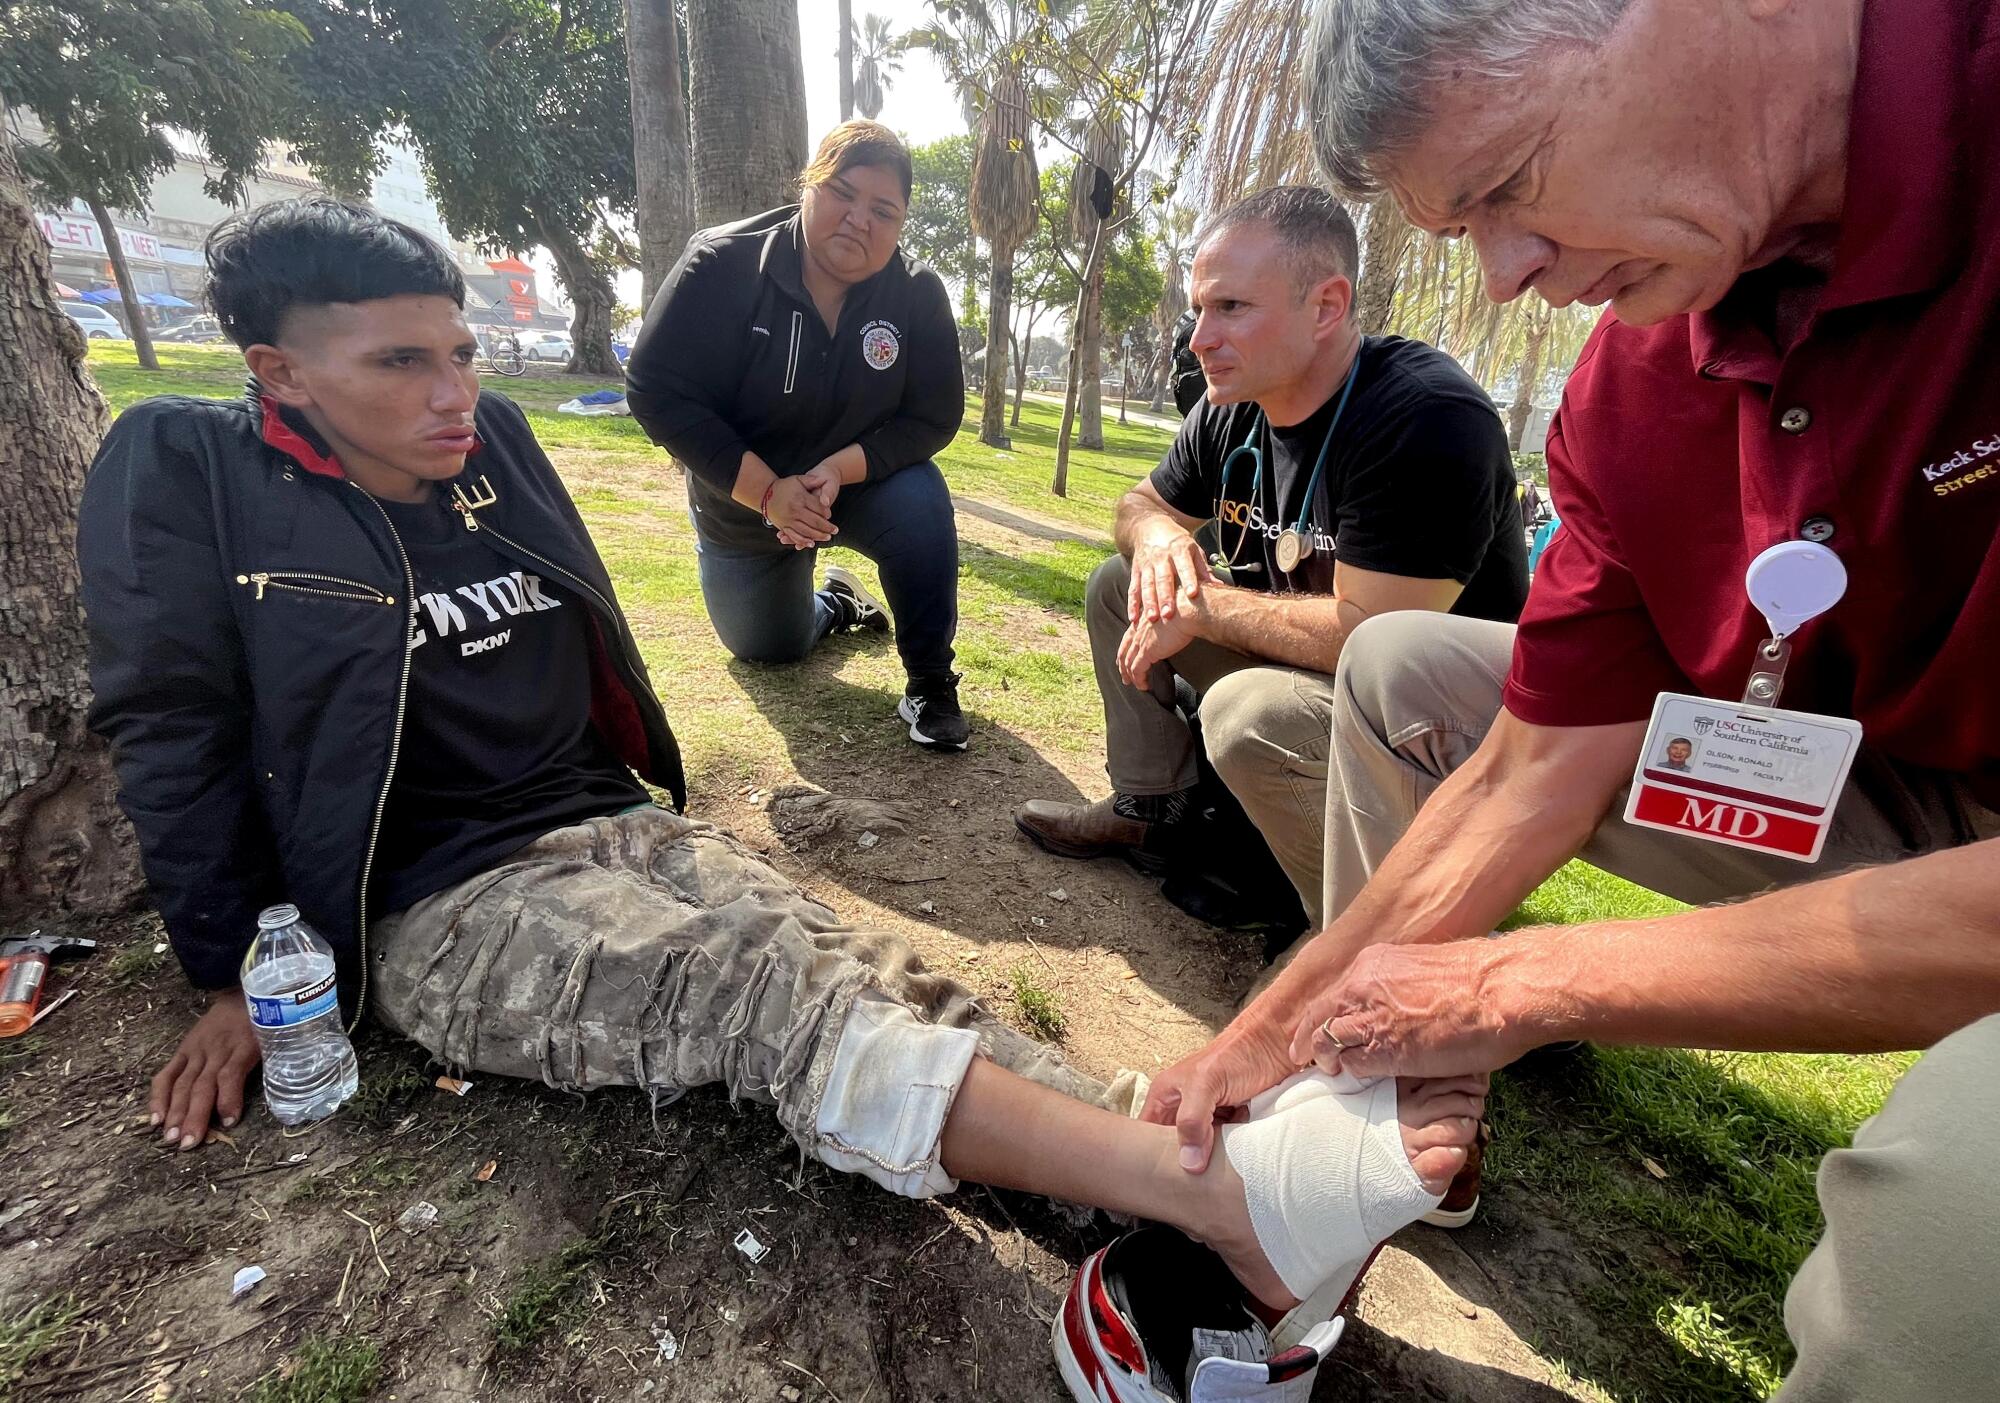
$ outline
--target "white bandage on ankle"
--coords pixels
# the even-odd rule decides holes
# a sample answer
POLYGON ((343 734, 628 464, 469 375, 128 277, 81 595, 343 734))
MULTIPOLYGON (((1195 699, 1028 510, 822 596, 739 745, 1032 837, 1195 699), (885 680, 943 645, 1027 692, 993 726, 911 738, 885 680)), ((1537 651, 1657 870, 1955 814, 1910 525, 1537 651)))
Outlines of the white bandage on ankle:
POLYGON ((1245 1185, 1250 1216, 1259 1243, 1287 1290, 1302 1300, 1339 1269, 1355 1270, 1377 1243, 1438 1205, 1442 1196, 1426 1193, 1404 1150, 1397 1120, 1397 1087, 1393 1077, 1364 1083, 1310 1071, 1298 1074, 1251 1103, 1252 1120, 1220 1128, 1223 1149, 1245 1185))

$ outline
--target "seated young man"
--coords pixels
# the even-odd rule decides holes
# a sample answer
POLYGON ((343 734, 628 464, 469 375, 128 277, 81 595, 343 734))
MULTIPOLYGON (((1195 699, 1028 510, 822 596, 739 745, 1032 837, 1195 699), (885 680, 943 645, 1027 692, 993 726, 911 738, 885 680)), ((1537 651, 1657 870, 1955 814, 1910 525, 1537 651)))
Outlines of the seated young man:
POLYGON ((1362 335, 1350 315, 1358 258, 1355 228, 1338 200, 1318 188, 1289 186, 1260 191, 1222 212, 1203 235, 1191 272, 1194 323, 1187 343, 1206 377, 1205 402, 1194 405, 1161 464, 1118 502, 1114 555, 1092 575, 1085 613, 1104 711, 1111 795, 1090 805, 1031 799, 1016 810, 1016 826, 1043 848, 1067 857, 1122 854, 1149 868, 1164 864, 1197 785, 1195 738, 1176 706, 1176 677, 1199 693, 1203 744, 1216 771, 1261 833, 1298 894, 1314 932, 1321 926, 1326 797, 1337 663, 1347 634, 1371 615, 1412 609, 1512 622, 1527 595, 1525 548, 1504 428, 1488 397, 1451 357, 1418 341, 1362 335), (1221 558, 1214 565, 1194 533, 1212 521, 1221 558))
POLYGON ((335 948, 347 1013, 370 1012, 453 1067, 583 1089, 619 1085, 669 1092, 711 1082, 770 1105, 804 1152, 909 1196, 940 1193, 964 1177, 1148 1216, 1200 1237, 1267 1304, 1284 1307, 1358 1265, 1359 1250, 1420 1214, 1462 1161, 1483 1088, 1478 1082, 1386 1083, 1232 1129, 1239 1151, 1199 1177, 1179 1168, 1173 1131, 1103 1109, 1114 1098, 1047 1049, 994 1021, 890 934, 846 927, 726 834, 655 804, 635 772, 685 803, 677 749, 605 569, 571 500, 515 404, 479 389, 460 276, 444 252, 410 229, 346 204, 316 199, 267 206, 218 229, 209 242, 210 300, 254 377, 243 401, 155 398, 125 412, 105 442, 85 490, 79 541, 97 698, 92 722, 111 742, 122 791, 175 952, 211 1002, 152 1085, 151 1120, 184 1151, 240 1118, 259 1049, 235 983, 262 905, 291 900, 335 948), (1341 1233, 1291 1235, 1287 1194, 1340 1173, 1341 1233), (1306 1128, 1343 1164, 1329 1172, 1303 1162, 1306 1128))

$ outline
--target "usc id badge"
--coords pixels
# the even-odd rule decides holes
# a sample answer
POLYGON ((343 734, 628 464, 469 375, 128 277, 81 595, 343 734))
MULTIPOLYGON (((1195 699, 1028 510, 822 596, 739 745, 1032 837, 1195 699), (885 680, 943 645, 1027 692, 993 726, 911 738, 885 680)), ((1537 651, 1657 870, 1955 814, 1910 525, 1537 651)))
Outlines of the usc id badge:
POLYGON ((1809 713, 1759 708, 1692 695, 1663 693, 1657 699, 1624 814, 1626 822, 1811 863, 1818 859, 1861 738, 1861 725, 1853 720, 1809 713))

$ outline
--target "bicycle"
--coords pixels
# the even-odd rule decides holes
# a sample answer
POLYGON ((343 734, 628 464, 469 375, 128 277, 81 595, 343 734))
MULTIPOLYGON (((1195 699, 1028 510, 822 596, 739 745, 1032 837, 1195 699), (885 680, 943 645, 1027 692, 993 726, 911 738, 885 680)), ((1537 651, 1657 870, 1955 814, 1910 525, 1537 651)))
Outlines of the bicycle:
POLYGON ((526 362, 520 350, 518 342, 513 336, 500 336, 484 347, 481 359, 497 374, 509 377, 520 376, 525 372, 526 362))

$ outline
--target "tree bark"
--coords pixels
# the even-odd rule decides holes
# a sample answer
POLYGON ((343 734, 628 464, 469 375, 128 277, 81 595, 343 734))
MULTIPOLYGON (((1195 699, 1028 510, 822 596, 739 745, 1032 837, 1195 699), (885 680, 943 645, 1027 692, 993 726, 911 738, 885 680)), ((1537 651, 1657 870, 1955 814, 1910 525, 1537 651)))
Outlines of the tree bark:
POLYGON ((121 241, 109 210, 99 200, 92 198, 87 203, 98 225, 112 264, 127 322, 127 329, 134 346, 140 368, 157 372, 160 368, 136 289, 133 284, 121 241))
POLYGON ((650 304, 694 230, 687 105, 674 0, 625 0, 637 201, 637 230, 641 253, 642 313, 650 304))
POLYGON ((1023 333, 1012 345, 1013 360, 1014 393, 1009 422, 1010 427, 1019 427, 1030 355, 1028 351, 1032 344, 1033 327, 1038 319, 1040 307, 1030 303, 1030 310, 1023 333))
POLYGON ((1532 412, 1534 391, 1540 378, 1544 348, 1552 323, 1552 316, 1536 316, 1531 313, 1525 327, 1525 346, 1519 369, 1519 382, 1515 399, 1507 414, 1507 429, 1509 448, 1515 452, 1520 452, 1526 424, 1532 412))
POLYGON ((84 726, 89 693, 86 641, 74 552, 75 519, 86 468, 106 425, 106 410, 84 366, 87 344, 57 304, 43 240, 32 218, 0 105, 0 922, 13 927, 70 914, 108 914, 131 907, 143 891, 135 840, 117 804, 107 750, 84 726))
POLYGON ((1171 370, 1173 331, 1171 324, 1161 337, 1159 346, 1155 353, 1152 371, 1152 393, 1148 408, 1155 414, 1164 413, 1166 393, 1171 370))
POLYGON ((1387 327, 1394 307, 1403 258, 1415 231, 1386 195, 1371 205, 1366 217, 1359 282, 1355 292, 1354 315, 1355 326, 1363 335, 1380 335, 1387 327))
POLYGON ((704 228, 789 204, 795 197, 795 182, 809 155, 807 116, 796 0, 688 0, 695 218, 704 228))
POLYGON ((1108 249, 1104 223, 1097 222, 1092 233, 1072 324, 1073 331, 1068 362, 1064 406, 1058 436, 1055 467, 1050 489, 1054 496, 1067 496, 1067 471, 1081 388, 1083 347, 1080 333, 1090 296, 1091 281, 1108 249))
POLYGON ((1095 258, 1088 270, 1080 303, 1078 334, 1081 350, 1078 445, 1090 449, 1102 449, 1104 445, 1102 417, 1102 288, 1105 258, 1095 258))
POLYGON ((993 246, 989 286, 988 322, 982 395, 980 441, 994 448, 1009 449, 1012 443, 1006 432, 1006 392, 1008 361, 1008 331, 1013 278, 1012 249, 993 246))
POLYGON ((839 0, 838 7, 839 41, 838 48, 839 70, 839 99, 840 115, 843 122, 853 118, 855 99, 852 0, 839 0))
POLYGON ((619 376, 622 372, 611 345, 615 292, 609 275, 596 265, 569 231, 550 228, 545 220, 538 225, 542 243, 549 251, 573 310, 571 327, 572 357, 565 368, 568 373, 619 376))

